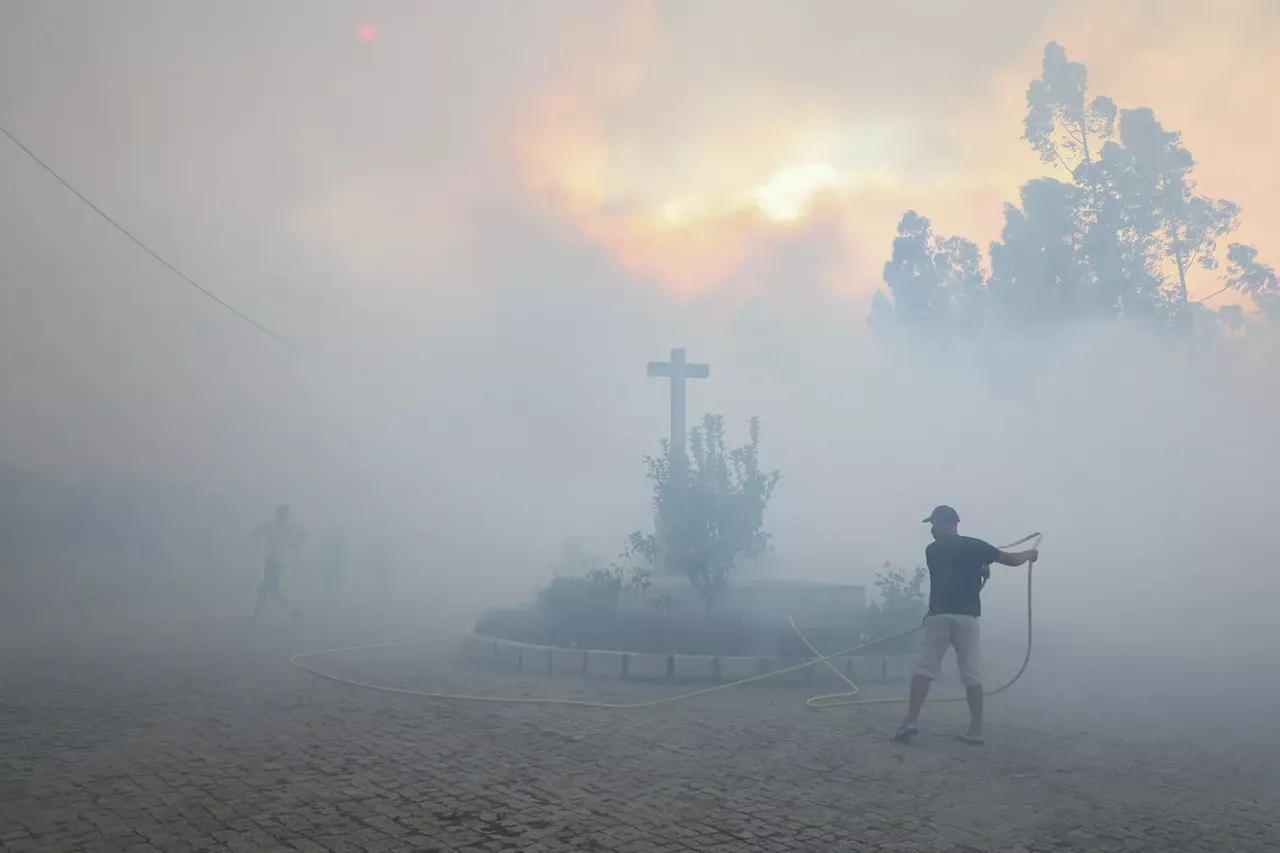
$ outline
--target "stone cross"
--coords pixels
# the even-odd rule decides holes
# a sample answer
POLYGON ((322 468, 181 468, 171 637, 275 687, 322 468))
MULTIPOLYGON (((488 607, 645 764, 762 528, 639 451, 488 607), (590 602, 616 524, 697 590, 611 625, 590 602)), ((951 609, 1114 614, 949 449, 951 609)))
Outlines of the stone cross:
POLYGON ((705 364, 693 364, 686 362, 685 350, 681 348, 671 350, 669 362, 649 362, 647 368, 647 376, 670 378, 670 440, 672 452, 677 452, 676 458, 684 458, 686 435, 686 379, 706 379, 709 375, 709 366, 705 364))

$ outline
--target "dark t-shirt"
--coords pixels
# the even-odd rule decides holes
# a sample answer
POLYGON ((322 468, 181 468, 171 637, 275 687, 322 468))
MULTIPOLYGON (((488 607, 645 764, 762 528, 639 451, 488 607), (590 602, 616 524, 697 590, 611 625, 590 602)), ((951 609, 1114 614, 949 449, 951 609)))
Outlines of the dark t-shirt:
POLYGON ((998 549, 980 539, 958 535, 941 537, 926 548, 926 561, 930 576, 929 615, 942 614, 976 616, 981 616, 980 594, 984 569, 996 560, 998 549))

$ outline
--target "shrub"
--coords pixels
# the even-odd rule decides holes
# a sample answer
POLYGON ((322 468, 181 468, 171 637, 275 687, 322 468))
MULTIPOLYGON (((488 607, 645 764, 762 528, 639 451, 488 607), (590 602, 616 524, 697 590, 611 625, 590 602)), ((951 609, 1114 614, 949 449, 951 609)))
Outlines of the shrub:
MULTIPOLYGON (((785 618, 759 615, 676 611, 661 606, 661 597, 643 610, 620 610, 613 604, 613 591, 598 580, 557 578, 541 591, 533 608, 489 610, 475 626, 478 633, 532 644, 662 654, 703 654, 733 656, 772 656, 804 658, 811 654, 785 618)), ((864 612, 798 626, 821 653, 828 654, 855 646, 870 628, 868 614, 864 612)), ((875 648, 867 654, 887 653, 888 648, 875 648)))
POLYGON ((607 585, 586 577, 559 577, 554 579, 546 586, 537 592, 535 606, 537 610, 552 617, 575 613, 582 613, 602 611, 609 612, 616 610, 616 598, 612 589, 607 585))
MULTIPOLYGON (((649 570, 638 566, 628 570, 616 565, 606 569, 593 569, 581 577, 557 577, 537 593, 533 608, 489 610, 477 624, 478 633, 540 645, 664 654, 697 654, 808 657, 812 654, 785 619, 749 615, 708 613, 696 615, 672 610, 669 595, 647 600, 649 570), (623 596, 646 598, 647 604, 637 612, 619 607, 623 596)), ((874 582, 880 597, 864 611, 799 626, 820 654, 829 654, 856 646, 868 638, 880 638, 918 626, 925 615, 927 570, 918 566, 910 577, 887 564, 874 582)), ((913 652, 918 641, 910 636, 866 649, 868 655, 913 652)))
MULTIPOLYGON (((893 568, 886 562, 883 573, 877 573, 874 585, 880 596, 880 602, 873 601, 868 605, 867 632, 874 637, 884 637, 919 626, 927 612, 928 596, 925 586, 929 574, 925 567, 917 566, 909 578, 903 570, 893 568)), ((912 651, 919 642, 916 638, 909 636, 875 647, 878 653, 891 654, 912 651)))

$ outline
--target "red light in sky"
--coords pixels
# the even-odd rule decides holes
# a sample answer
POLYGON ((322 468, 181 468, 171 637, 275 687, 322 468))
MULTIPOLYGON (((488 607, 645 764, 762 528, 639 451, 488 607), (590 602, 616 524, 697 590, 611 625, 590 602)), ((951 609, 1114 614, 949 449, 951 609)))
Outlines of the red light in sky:
POLYGON ((372 26, 366 25, 360 28, 359 33, 361 38, 366 41, 373 40, 376 34, 375 30, 372 26))

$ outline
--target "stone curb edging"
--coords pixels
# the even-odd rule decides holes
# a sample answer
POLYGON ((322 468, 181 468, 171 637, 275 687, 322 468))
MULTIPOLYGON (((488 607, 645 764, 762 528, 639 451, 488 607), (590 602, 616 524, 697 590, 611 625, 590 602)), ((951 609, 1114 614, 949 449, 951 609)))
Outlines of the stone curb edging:
MULTIPOLYGON (((809 658, 757 657, 663 654, 578 649, 536 645, 471 633, 462 639, 462 655, 472 662, 518 672, 541 675, 567 675, 653 681, 730 682, 805 663, 809 658)), ((886 655, 880 656, 831 658, 830 662, 856 684, 904 680, 909 678, 915 662, 915 655, 886 655)), ((778 676, 776 682, 794 685, 848 687, 827 667, 820 663, 778 676)))

